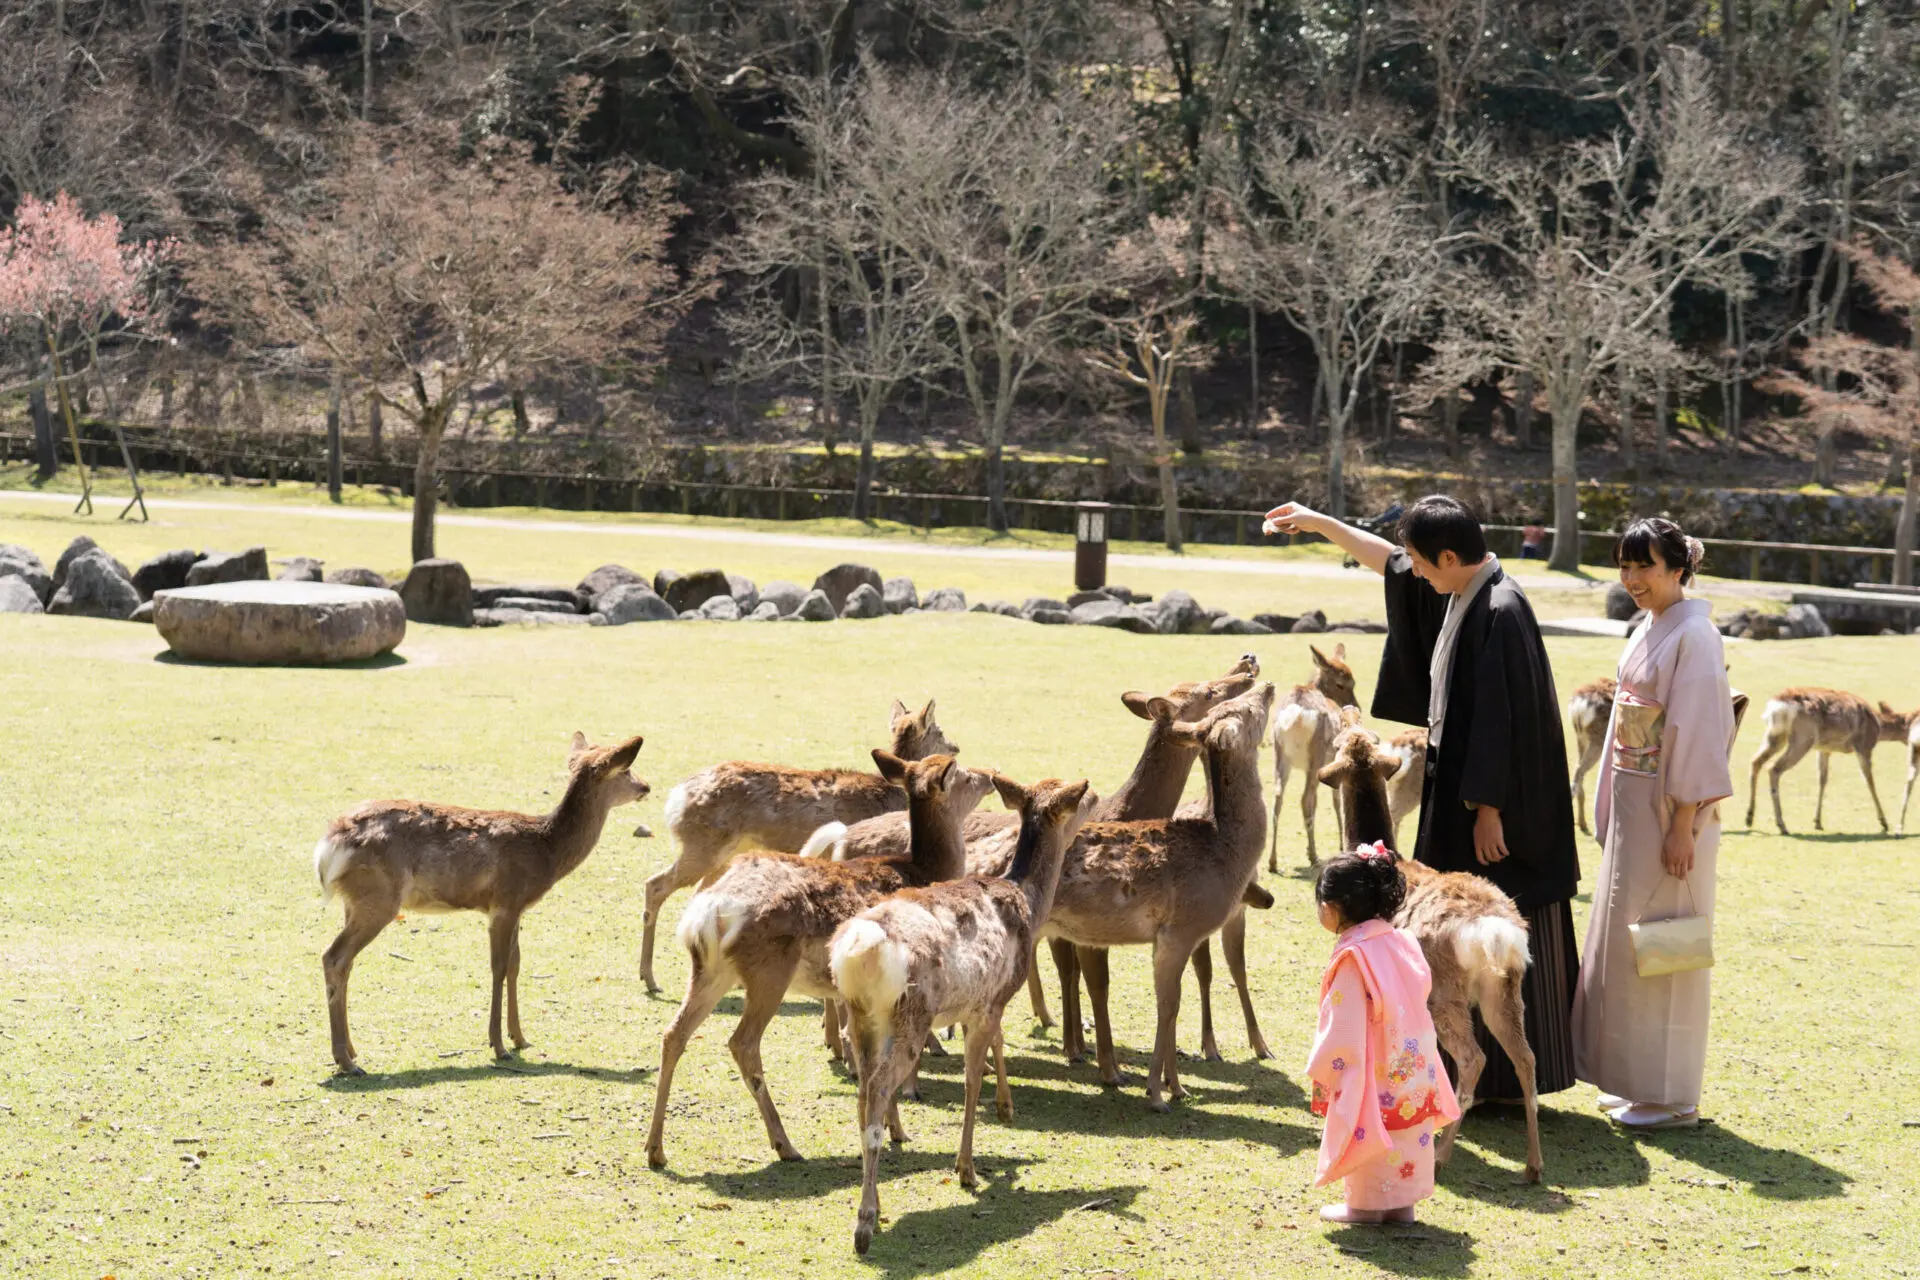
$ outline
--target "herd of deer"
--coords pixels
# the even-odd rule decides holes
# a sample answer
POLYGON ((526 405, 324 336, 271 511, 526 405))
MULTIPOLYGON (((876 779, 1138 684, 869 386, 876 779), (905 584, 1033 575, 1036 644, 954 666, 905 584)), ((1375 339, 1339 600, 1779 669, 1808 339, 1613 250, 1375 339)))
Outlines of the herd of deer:
MULTIPOLYGON (((1273 904, 1256 879, 1262 848, 1276 871, 1258 757, 1270 723, 1276 771, 1275 824, 1288 776, 1304 770, 1309 861, 1318 782, 1333 788, 1345 850, 1379 841, 1394 849, 1399 822, 1418 801, 1427 741, 1418 730, 1387 741, 1362 724, 1343 647, 1329 656, 1314 648, 1315 680, 1278 697, 1249 653, 1221 678, 1121 698, 1148 726, 1146 745, 1129 779, 1103 800, 1084 781, 1020 784, 992 771, 963 768, 928 704, 918 712, 893 704, 890 748, 872 752, 877 774, 729 761, 674 787, 665 813, 679 856, 646 884, 641 973, 652 993, 655 930, 662 904, 679 888, 700 885, 676 931, 691 960, 687 993, 664 1036, 647 1152, 650 1165, 664 1166, 666 1111, 676 1069, 695 1031, 729 991, 745 991, 729 1049, 779 1159, 801 1159, 782 1126, 760 1058, 760 1039, 789 992, 823 1000, 827 1049, 856 1070, 864 1179, 854 1244, 864 1254, 878 1221, 877 1165, 886 1138, 904 1141, 897 1098, 914 1093, 920 1054, 941 1051, 934 1027, 965 1029, 965 1108, 956 1167, 962 1185, 973 1187, 972 1130, 988 1052, 995 1056, 997 1115, 1012 1119, 1001 1027, 1006 1004, 1026 985, 1038 1020, 1051 1026, 1033 955, 1046 938, 1062 978, 1063 1047, 1070 1063, 1084 1059, 1078 988, 1085 979, 1101 1080, 1121 1084, 1109 1017, 1109 949, 1150 945, 1157 1021, 1145 1092, 1156 1111, 1183 1096, 1174 1046, 1184 970, 1191 961, 1200 985, 1203 1053, 1219 1057, 1211 1022, 1211 936, 1219 934, 1255 1056, 1270 1057, 1253 1009, 1245 965, 1246 910, 1273 904), (1194 763, 1203 764, 1206 798, 1180 805, 1194 763), (974 812, 995 791, 1006 812, 974 812)), ((336 820, 314 852, 323 893, 344 898, 345 925, 323 957, 334 1060, 343 1073, 361 1073, 347 1026, 347 986, 355 957, 400 911, 477 910, 489 915, 493 983, 488 1039, 503 1058, 502 1022, 516 1049, 525 1046, 517 1002, 520 917, 593 849, 611 809, 649 794, 631 770, 643 740, 596 748, 575 734, 564 798, 545 816, 402 802, 367 803, 336 820)), ((1455 1061, 1461 1109, 1469 1108, 1484 1059, 1471 1030, 1474 1007, 1517 1067, 1526 1103, 1529 1181, 1542 1174, 1532 1053, 1523 1034, 1526 924, 1511 900, 1485 879, 1404 861, 1410 891, 1394 922, 1418 938, 1433 973, 1431 1007, 1441 1045, 1455 1061)), ((1777 818, 1779 774, 1811 750, 1838 751, 1868 756, 1874 741, 1905 735, 1910 745, 1909 794, 1920 763, 1920 715, 1905 718, 1831 691, 1789 690, 1767 707, 1767 741, 1753 768, 1785 748, 1772 773, 1777 818)), ((1610 681, 1580 689, 1569 708, 1582 751, 1574 783, 1585 828, 1583 784, 1604 736, 1613 690, 1610 681)), ((1436 1150, 1445 1160, 1458 1124, 1436 1150)))

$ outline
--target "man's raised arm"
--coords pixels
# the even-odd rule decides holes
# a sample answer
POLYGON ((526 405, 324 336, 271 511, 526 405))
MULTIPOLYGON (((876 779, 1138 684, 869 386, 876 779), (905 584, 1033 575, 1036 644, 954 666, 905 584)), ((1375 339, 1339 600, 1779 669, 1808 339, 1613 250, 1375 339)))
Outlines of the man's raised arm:
POLYGON ((1369 569, 1384 576, 1388 560, 1397 548, 1395 544, 1366 531, 1353 527, 1298 503, 1285 503, 1267 512, 1263 524, 1263 533, 1313 533, 1327 538, 1369 569))

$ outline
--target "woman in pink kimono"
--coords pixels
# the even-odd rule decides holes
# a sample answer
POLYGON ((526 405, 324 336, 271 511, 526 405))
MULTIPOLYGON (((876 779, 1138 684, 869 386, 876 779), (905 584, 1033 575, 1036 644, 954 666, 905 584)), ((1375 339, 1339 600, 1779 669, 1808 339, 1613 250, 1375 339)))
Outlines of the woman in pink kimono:
POLYGON ((1720 802, 1734 792, 1727 759, 1736 729, 1721 640, 1705 601, 1684 598, 1700 559, 1701 545, 1668 519, 1648 519, 1635 523, 1617 542, 1613 557, 1623 583, 1648 616, 1631 636, 1617 668, 1618 689, 1597 796, 1596 827, 1605 842, 1572 1017, 1576 1075, 1600 1088, 1600 1104, 1618 1124, 1635 1129, 1687 1128, 1698 1123, 1709 1014, 1710 970, 1700 969, 1652 978, 1639 976, 1629 926, 1639 920, 1713 914, 1720 802))
POLYGON ((1405 882, 1394 855, 1380 844, 1332 859, 1320 870, 1315 893, 1322 925, 1339 936, 1322 983, 1318 1034, 1308 1067, 1314 1113, 1326 1118, 1316 1186, 1345 1178, 1345 1203, 1323 1207, 1320 1215, 1328 1221, 1356 1224, 1413 1221, 1416 1203, 1433 1193, 1435 1132, 1461 1114, 1439 1054, 1427 1003, 1432 978, 1417 941, 1389 923, 1405 897, 1405 882))

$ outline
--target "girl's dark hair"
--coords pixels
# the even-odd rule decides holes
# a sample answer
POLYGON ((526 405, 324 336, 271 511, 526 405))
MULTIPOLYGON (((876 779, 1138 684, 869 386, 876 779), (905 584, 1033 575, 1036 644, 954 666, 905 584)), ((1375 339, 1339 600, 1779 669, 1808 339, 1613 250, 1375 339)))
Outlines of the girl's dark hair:
POLYGON ((1334 905, 1349 927, 1374 919, 1391 919, 1403 903, 1406 893, 1405 879, 1394 857, 1364 856, 1358 853, 1345 853, 1323 865, 1315 883, 1315 902, 1334 905))
POLYGON ((1704 548, 1698 540, 1687 536, 1678 524, 1665 518, 1654 517, 1637 520, 1622 533, 1615 543, 1611 556, 1614 567, 1630 564, 1654 565, 1656 550, 1659 562, 1671 569, 1680 569, 1682 586, 1690 584, 1703 558, 1704 548))
POLYGON ((1427 561, 1437 564, 1442 551, 1453 551, 1462 564, 1477 564, 1486 558, 1488 549, 1480 522, 1467 507, 1455 499, 1442 495, 1430 495, 1415 502, 1402 516, 1398 528, 1399 542, 1418 553, 1427 561))

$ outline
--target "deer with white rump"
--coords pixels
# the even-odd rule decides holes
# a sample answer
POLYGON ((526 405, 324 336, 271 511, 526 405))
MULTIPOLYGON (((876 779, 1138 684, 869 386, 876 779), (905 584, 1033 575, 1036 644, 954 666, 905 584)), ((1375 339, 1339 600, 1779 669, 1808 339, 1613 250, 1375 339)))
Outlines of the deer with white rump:
POLYGON ((962 1187, 977 1185, 972 1156, 973 1129, 988 1049, 996 1054, 997 1110, 1002 1121, 1012 1120, 1012 1101, 1006 1078, 1000 1021, 1006 1004, 1024 985, 1036 933, 1048 917, 1060 876, 1063 852, 1091 810, 1087 782, 1044 781, 1028 789, 996 775, 995 784, 1008 806, 1019 810, 1020 826, 1014 860, 1004 877, 976 876, 895 894, 843 924, 833 938, 829 962, 832 978, 851 1014, 852 1038, 859 1075, 858 1115, 863 1161, 862 1193, 855 1235, 855 1250, 865 1255, 878 1222, 877 1167, 887 1128, 896 1142, 903 1141, 895 1092, 910 1075, 922 1044, 935 1024, 958 1023, 965 1028, 965 1106, 956 1169, 962 1187))
POLYGON ((1768 702, 1764 714, 1764 741, 1751 761, 1749 806, 1745 820, 1752 828, 1757 802, 1757 784, 1760 770, 1772 758, 1769 781, 1776 826, 1782 835, 1789 834, 1782 814, 1779 791, 1780 777, 1812 751, 1818 751, 1818 787, 1814 820, 1815 830, 1823 830, 1823 808, 1831 755, 1852 753, 1856 758, 1883 833, 1890 829, 1877 793, 1871 763, 1872 751, 1880 741, 1906 742, 1914 725, 1920 722, 1920 712, 1902 715, 1883 701, 1876 708, 1852 693, 1824 688, 1790 688, 1768 702))
POLYGON ((517 1000, 520 918, 560 880, 579 866, 597 844, 610 810, 648 795, 649 786, 630 771, 643 742, 639 736, 613 747, 594 747, 578 732, 572 739, 567 790, 552 813, 535 815, 401 801, 370 802, 336 819, 315 849, 315 866, 323 894, 345 900, 345 925, 323 956, 333 1055, 341 1074, 363 1075, 348 1029, 347 990, 354 959, 402 911, 479 911, 488 914, 492 984, 488 1037, 497 1059, 508 1057, 502 1038, 502 998, 504 989, 507 1032, 516 1049, 525 1047, 517 1000))
POLYGON ((1331 658, 1310 645, 1315 671, 1313 683, 1293 687, 1275 710, 1272 727, 1275 762, 1275 789, 1268 871, 1277 873, 1281 808, 1289 779, 1295 769, 1304 771, 1306 780, 1300 801, 1306 834, 1309 864, 1318 865, 1315 828, 1319 791, 1313 780, 1332 757, 1333 744, 1342 727, 1342 708, 1357 707, 1354 673, 1346 661, 1345 645, 1337 644, 1331 658))
MULTIPOLYGON (((672 788, 665 807, 665 822, 679 849, 675 861, 646 881, 640 973, 650 994, 660 991, 652 970, 658 915, 668 898, 679 889, 713 880, 740 849, 754 847, 776 852, 798 853, 817 829, 829 822, 851 823, 908 807, 904 793, 883 776, 848 770, 812 770, 735 760, 710 767, 672 788)), ((958 751, 936 724, 932 699, 914 714, 895 700, 890 717, 890 754, 906 762, 958 751)))

